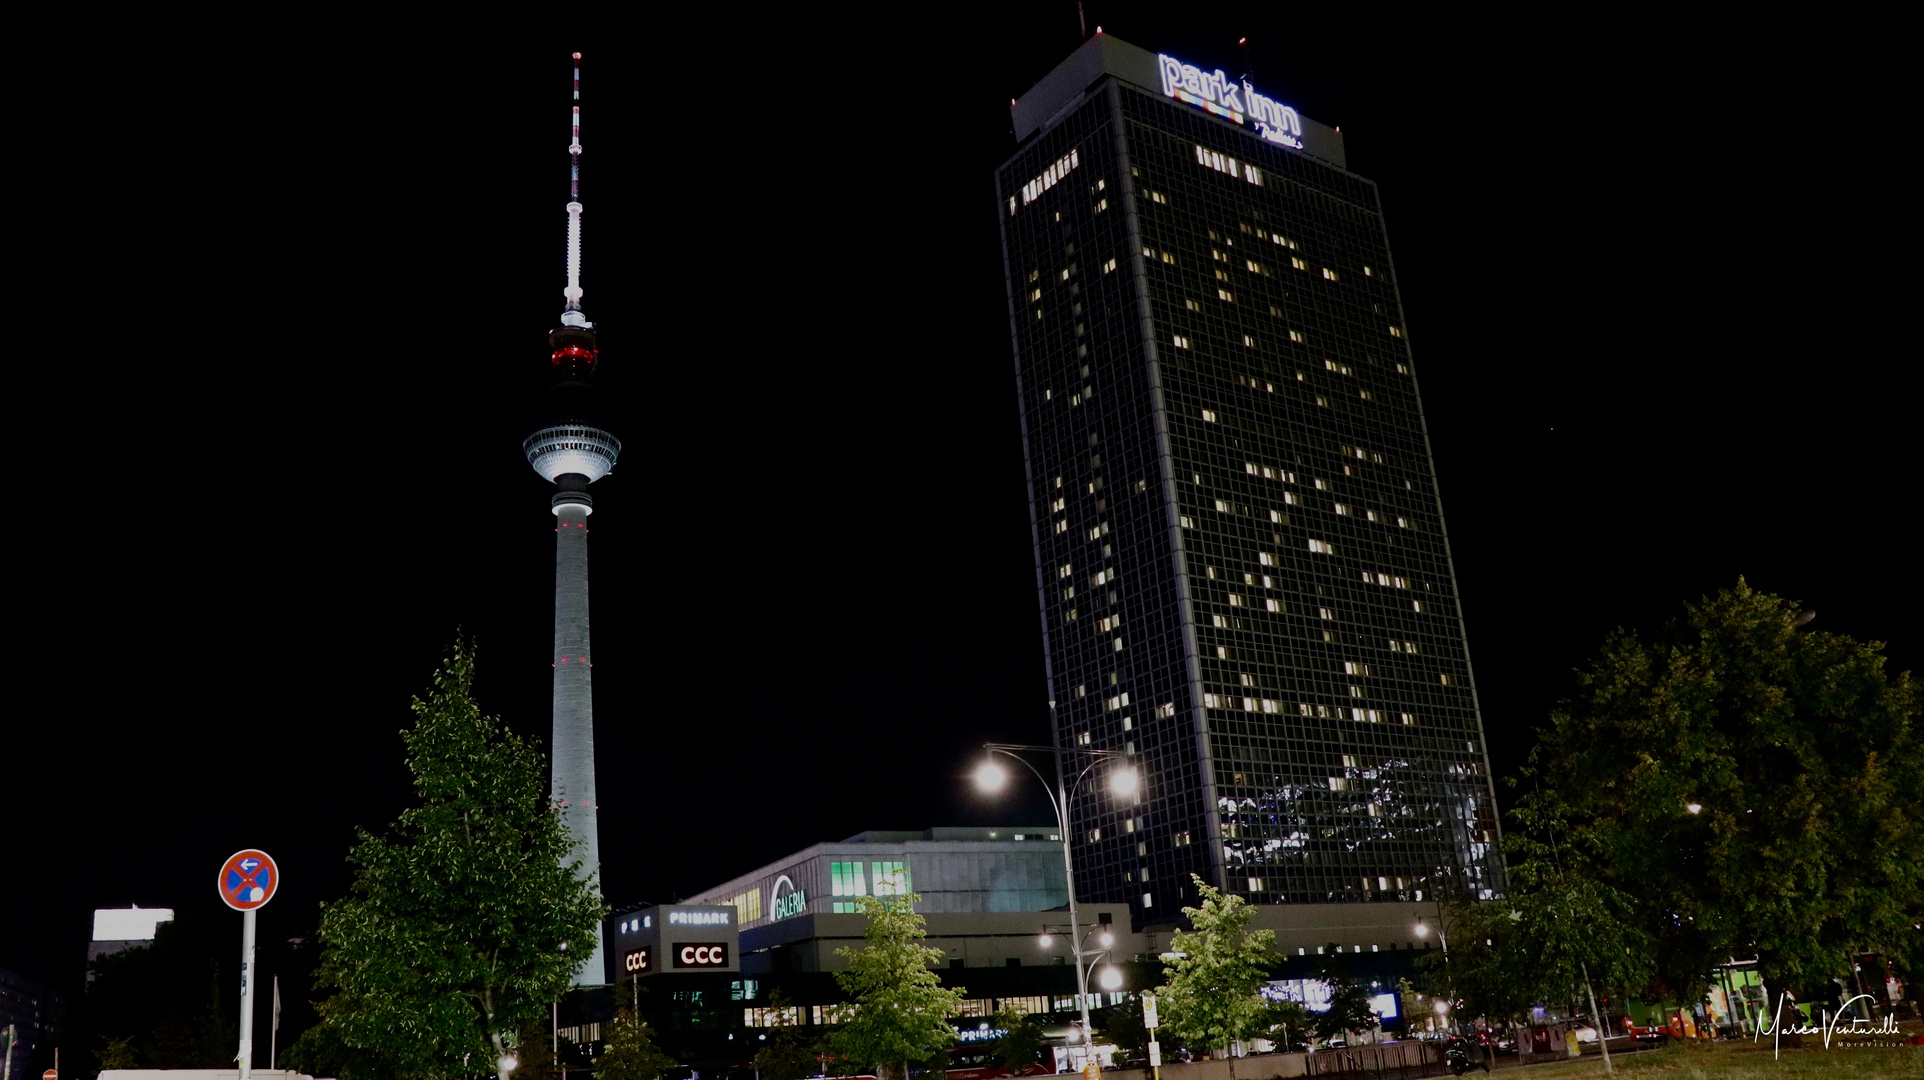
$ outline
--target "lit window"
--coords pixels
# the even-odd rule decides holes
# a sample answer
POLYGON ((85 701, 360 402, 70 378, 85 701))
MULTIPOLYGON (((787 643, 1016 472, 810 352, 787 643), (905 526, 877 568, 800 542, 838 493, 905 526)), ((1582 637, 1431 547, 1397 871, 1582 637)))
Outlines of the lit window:
POLYGON ((1185 515, 1179 517, 1179 523, 1181 528, 1194 528, 1193 520, 1189 517, 1185 515))
POLYGON ((1243 335, 1243 342, 1246 347, 1253 347, 1255 344, 1252 337, 1248 335, 1243 335))
POLYGON ((1222 500, 1214 500, 1214 508, 1219 512, 1228 512, 1228 504, 1222 500))
POLYGON ((1292 257, 1291 262, 1293 267, 1302 270, 1306 271, 1309 267, 1306 261, 1299 257, 1292 257))
POLYGON ((1201 411, 1201 418, 1206 422, 1217 422, 1217 414, 1211 410, 1205 409, 1201 411))
POLYGON ((1366 276, 1373 276, 1373 272, 1371 267, 1366 265, 1363 269, 1366 276))
POLYGON ((1236 594, 1228 594, 1228 601, 1231 606, 1242 606, 1242 598, 1236 594))
POLYGON ((1400 327, 1390 326, 1389 329, 1391 336, 1399 338, 1403 337, 1403 333, 1400 327))
POLYGON ((1175 264, 1176 260, 1173 252, 1164 251, 1161 255, 1161 261, 1166 264, 1175 264))
POLYGON ((1155 191, 1150 191, 1152 202, 1159 204, 1165 204, 1169 201, 1162 193, 1155 191))
POLYGON ((1185 299, 1185 304, 1187 309, 1193 311, 1200 311, 1201 307, 1199 303, 1192 299, 1185 299))
POLYGON ((1088 835, 1089 842, 1094 842, 1099 841, 1101 834, 1101 830, 1098 828, 1090 831, 1088 835))
POLYGON ((1279 601, 1272 599, 1265 600, 1268 612, 1278 612, 1282 611, 1282 607, 1279 601))
POLYGON ((1072 566, 1069 564, 1064 564, 1059 569, 1059 577, 1069 577, 1072 571, 1072 566))
POLYGON ((1114 257, 1104 262, 1103 273, 1113 272, 1117 266, 1117 261, 1114 257))
POLYGON ((1345 662, 1345 670, 1346 674, 1363 676, 1367 677, 1370 673, 1367 664, 1355 662, 1345 662))
POLYGON ((1350 510, 1345 504, 1333 503, 1335 513, 1339 515, 1350 516, 1350 510))
POLYGON ((1319 607, 1320 618, 1324 620, 1333 620, 1333 614, 1332 610, 1326 607, 1319 607))
POLYGON ((1107 205, 1107 201, 1105 197, 1104 199, 1099 200, 1094 209, 1098 213, 1106 211, 1107 205))
MULTIPOLYGON (((1299 343, 1306 343, 1306 337, 1302 332, 1295 330, 1289 330, 1289 337, 1292 342, 1299 343)), ((1302 378, 1299 374, 1299 382, 1302 378)))
POLYGON ((1277 565, 1275 558, 1272 554, 1265 552, 1259 552, 1259 564, 1265 566, 1270 566, 1277 565))
POLYGON ((1314 539, 1308 540, 1308 547, 1311 552, 1327 554, 1335 554, 1336 550, 1334 546, 1326 542, 1314 539))
POLYGON ((1442 685, 1457 685, 1453 676, 1449 674, 1441 674, 1439 677, 1442 685))
POLYGON ((1227 302, 1234 302, 1234 295, 1223 289, 1218 289, 1219 298, 1227 302))
POLYGON ((1329 268, 1325 267, 1322 270, 1322 275, 1326 280, 1335 281, 1339 280, 1337 273, 1329 268))
POLYGON ((1187 349, 1191 347, 1189 339, 1185 336, 1181 335, 1172 335, 1174 345, 1180 348, 1187 349))
POLYGON ((1055 532, 1059 534, 1067 531, 1068 524, 1065 520, 1056 522, 1055 532))

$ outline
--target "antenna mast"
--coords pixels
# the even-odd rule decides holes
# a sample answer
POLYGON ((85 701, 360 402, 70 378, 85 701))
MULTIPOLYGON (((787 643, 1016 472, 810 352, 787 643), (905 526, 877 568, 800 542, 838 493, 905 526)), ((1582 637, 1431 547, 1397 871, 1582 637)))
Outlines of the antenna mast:
POLYGON ((568 218, 567 262, 567 286, 564 292, 566 303, 561 321, 564 326, 592 327, 581 310, 582 290, 579 283, 581 257, 580 232, 582 205, 579 199, 579 168, 582 149, 579 138, 580 118, 580 52, 572 53, 574 68, 573 106, 571 116, 571 144, 569 148, 571 177, 570 184, 570 201, 567 206, 568 218))

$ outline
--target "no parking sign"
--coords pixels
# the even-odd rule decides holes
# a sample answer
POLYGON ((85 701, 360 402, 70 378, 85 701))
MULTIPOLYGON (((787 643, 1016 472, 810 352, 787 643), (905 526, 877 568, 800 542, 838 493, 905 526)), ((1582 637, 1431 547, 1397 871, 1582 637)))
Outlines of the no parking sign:
POLYGON ((223 901, 231 908, 245 912, 259 908, 272 898, 279 884, 278 869, 273 859, 264 852, 254 849, 245 849, 230 856, 224 863, 220 873, 219 890, 223 901))

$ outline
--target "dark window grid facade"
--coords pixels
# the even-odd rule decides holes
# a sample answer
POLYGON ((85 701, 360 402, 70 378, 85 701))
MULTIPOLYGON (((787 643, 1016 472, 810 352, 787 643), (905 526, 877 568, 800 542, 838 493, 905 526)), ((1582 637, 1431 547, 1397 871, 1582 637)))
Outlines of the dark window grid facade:
POLYGON ((1083 105, 1003 170, 1004 201, 1036 167, 1076 148, 1079 165, 1062 183, 1004 219, 1046 634, 1061 745, 1132 749, 1144 760, 1145 788, 1135 804, 1096 794, 1072 804, 1081 894, 1136 903, 1159 891, 1181 903, 1188 871, 1265 901, 1412 897, 1439 873, 1467 871, 1476 886, 1501 890, 1487 773, 1407 346, 1387 330, 1402 323, 1372 184, 1266 148, 1240 148, 1264 169, 1267 190, 1248 191, 1195 162, 1195 144, 1237 153, 1209 123, 1121 89, 1083 105), (1160 353, 1167 461, 1159 460, 1144 338, 1160 353), (1197 711, 1184 672, 1193 659, 1206 691, 1232 707, 1197 711), (1134 173, 1125 184, 1113 145, 1120 104, 1134 173), (1186 644, 1179 615, 1188 593, 1195 644, 1186 644), (1248 474, 1252 463, 1295 476, 1290 482, 1248 474), (1365 572, 1406 580, 1403 589, 1364 581, 1365 572), (1310 535, 1336 546, 1332 556, 1307 551, 1310 535), (1362 709, 1378 722, 1329 719, 1362 709))

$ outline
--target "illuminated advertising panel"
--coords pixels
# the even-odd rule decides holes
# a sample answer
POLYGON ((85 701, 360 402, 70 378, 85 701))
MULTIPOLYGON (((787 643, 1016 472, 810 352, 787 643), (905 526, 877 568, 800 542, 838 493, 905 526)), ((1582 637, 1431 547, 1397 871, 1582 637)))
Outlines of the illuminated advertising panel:
POLYGON ((1230 81, 1221 68, 1209 73, 1166 54, 1157 54, 1163 95, 1187 103, 1240 125, 1248 126, 1267 141, 1297 149, 1303 149, 1303 123, 1296 111, 1259 93, 1246 81, 1230 81))
POLYGON ((652 949, 648 947, 629 950, 623 954, 622 968, 625 973, 638 973, 652 971, 652 949))
POLYGON ((672 945, 673 967, 680 969, 693 968, 726 968, 729 964, 727 944, 719 942, 683 942, 672 945))

